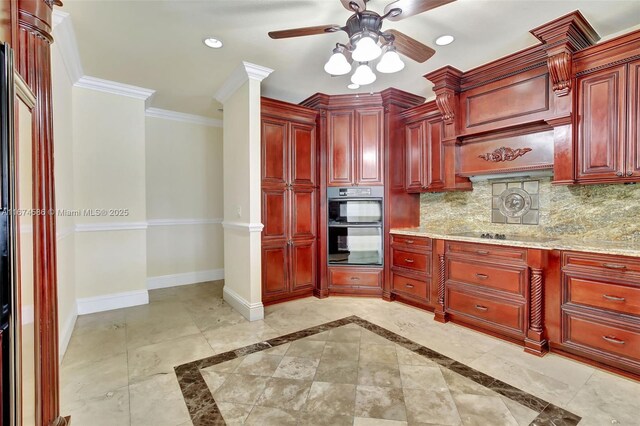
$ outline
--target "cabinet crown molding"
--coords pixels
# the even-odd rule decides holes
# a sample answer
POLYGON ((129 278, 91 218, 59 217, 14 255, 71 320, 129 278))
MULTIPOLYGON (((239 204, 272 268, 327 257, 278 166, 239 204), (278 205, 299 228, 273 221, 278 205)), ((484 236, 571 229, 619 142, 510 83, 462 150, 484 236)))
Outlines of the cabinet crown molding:
POLYGON ((578 51, 591 46, 597 43, 600 37, 595 30, 578 9, 577 10, 531 30, 530 33, 543 43, 552 48, 556 45, 564 45, 572 52, 578 51))

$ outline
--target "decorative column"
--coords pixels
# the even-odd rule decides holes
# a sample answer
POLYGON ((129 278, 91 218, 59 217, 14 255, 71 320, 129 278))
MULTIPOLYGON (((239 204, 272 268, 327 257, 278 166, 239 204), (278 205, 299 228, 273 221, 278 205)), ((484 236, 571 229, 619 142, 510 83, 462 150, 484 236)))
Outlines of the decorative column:
POLYGON ((575 173, 572 167, 566 167, 575 163, 572 132, 572 96, 570 96, 575 81, 572 68, 572 58, 574 53, 593 45, 599 40, 598 34, 578 10, 529 31, 544 44, 547 57, 547 64, 553 91, 556 95, 555 106, 555 116, 546 122, 554 128, 554 184, 571 184, 575 182, 575 173))
POLYGON ((444 190, 472 190, 472 185, 468 178, 456 176, 458 158, 457 153, 459 145, 459 141, 457 137, 460 132, 460 112, 459 100, 460 86, 463 73, 459 70, 450 66, 446 66, 423 76, 434 84, 433 90, 436 95, 436 104, 443 118, 444 124, 444 130, 442 142, 444 149, 444 190))
POLYGON ((232 73, 215 95, 216 99, 224 105, 223 135, 224 191, 224 249, 225 283, 222 295, 227 302, 250 321, 264 319, 262 299, 261 233, 263 228, 261 221, 261 83, 273 70, 243 61, 232 73))
POLYGON ((437 295, 438 296, 434 312, 435 316, 434 319, 439 322, 444 323, 448 321, 447 315, 445 311, 446 273, 446 263, 444 249, 444 240, 434 240, 434 249, 438 257, 437 295))
POLYGON ((33 112, 33 209, 47 212, 47 214, 33 216, 34 250, 34 271, 36 332, 39 339, 36 360, 38 364, 36 397, 38 410, 36 414, 36 425, 59 425, 66 424, 66 420, 59 416, 59 376, 57 304, 56 244, 53 151, 53 125, 50 46, 53 41, 51 34, 51 19, 53 5, 61 5, 60 0, 18 0, 18 38, 14 42, 17 69, 36 96, 36 103, 33 112))

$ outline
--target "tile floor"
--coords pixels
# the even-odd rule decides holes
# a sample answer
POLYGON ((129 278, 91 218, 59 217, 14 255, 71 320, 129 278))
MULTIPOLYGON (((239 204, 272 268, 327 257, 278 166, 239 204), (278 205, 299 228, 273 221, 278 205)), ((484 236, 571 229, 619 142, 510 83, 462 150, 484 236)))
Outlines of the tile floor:
MULTIPOLYGON (((580 425, 640 425, 637 408, 640 404, 640 384, 552 354, 539 358, 523 353, 522 348, 452 324, 436 324, 432 314, 397 303, 390 303, 377 299, 334 297, 322 300, 310 298, 267 307, 265 320, 249 323, 222 300, 222 281, 151 291, 149 305, 79 317, 61 368, 62 413, 72 415, 73 425, 154 426, 177 426, 192 425, 173 367, 182 364, 352 315, 360 317, 581 416, 580 425)), ((452 399, 450 418, 435 419, 430 423, 487 425, 473 415, 498 408, 505 414, 496 424, 529 424, 531 413, 507 400, 480 400, 477 389, 455 387, 450 373, 427 365, 429 371, 406 361, 396 347, 394 352, 359 329, 361 340, 338 343, 310 338, 272 349, 272 353, 250 355, 227 366, 233 372, 211 370, 206 379, 209 387, 224 396, 219 405, 229 424, 238 424, 231 419, 264 418, 277 395, 283 390, 292 397, 283 411, 298 412, 298 424, 314 424, 309 409, 300 414, 301 403, 323 410, 322 395, 333 392, 340 394, 340 386, 361 386, 361 401, 375 400, 380 388, 387 388, 399 379, 417 387, 427 381, 425 374, 437 381, 444 379, 443 398, 452 399), (247 379, 259 382, 253 404, 237 403, 233 396, 247 379), (360 359, 358 346, 381 345, 360 359), (325 354, 339 361, 332 367, 321 361, 325 354), (291 380, 307 383, 308 387, 290 386, 291 380), (375 362, 380 368, 370 369, 375 362)), ((405 420, 398 409, 391 410, 394 420, 379 420, 388 425, 414 423, 405 405, 405 420)), ((354 425, 375 424, 364 416, 355 418, 354 425)), ((370 413, 373 406, 361 402, 359 414, 370 413)), ((420 393, 408 388, 406 404, 420 393)))

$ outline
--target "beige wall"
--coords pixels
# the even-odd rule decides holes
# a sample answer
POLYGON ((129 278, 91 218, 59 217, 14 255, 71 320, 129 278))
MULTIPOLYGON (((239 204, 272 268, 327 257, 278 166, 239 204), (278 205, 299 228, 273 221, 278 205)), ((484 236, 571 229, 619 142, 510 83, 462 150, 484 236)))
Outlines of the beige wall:
MULTIPOLYGON (((74 184, 73 161, 72 151, 73 147, 72 94, 73 87, 65 68, 58 46, 55 42, 52 48, 52 71, 54 130, 54 163, 56 202, 57 209, 73 209, 74 184)), ((75 221, 73 216, 58 215, 56 221, 57 235, 57 264, 58 298, 59 343, 61 354, 65 351, 77 316, 75 282, 75 250, 74 231, 75 221)))
POLYGON ((222 128, 208 125, 151 117, 146 118, 146 199, 149 227, 147 231, 147 281, 150 288, 154 288, 222 278, 223 274, 223 236, 221 224, 223 215, 222 198, 222 128))
POLYGON ((73 130, 74 207, 81 211, 85 209, 105 209, 110 213, 104 216, 92 216, 82 215, 76 218, 75 254, 76 260, 76 298, 89 302, 96 297, 121 293, 140 295, 146 292, 146 224, 145 147, 145 129, 144 100, 81 88, 73 87, 73 130), (128 213, 120 216, 112 215, 110 210, 128 209, 128 213))

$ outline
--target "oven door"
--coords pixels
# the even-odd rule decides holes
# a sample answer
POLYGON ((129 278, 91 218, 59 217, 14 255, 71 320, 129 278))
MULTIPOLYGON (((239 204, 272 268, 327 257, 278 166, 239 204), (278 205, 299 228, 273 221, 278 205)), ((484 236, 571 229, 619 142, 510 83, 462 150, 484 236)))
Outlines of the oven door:
POLYGON ((336 224, 365 224, 378 225, 382 223, 382 199, 376 198, 353 198, 351 199, 329 199, 329 225, 336 224))
POLYGON ((383 257, 383 238, 381 226, 368 226, 338 225, 334 224, 329 226, 328 251, 328 263, 331 265, 382 265, 383 257))

